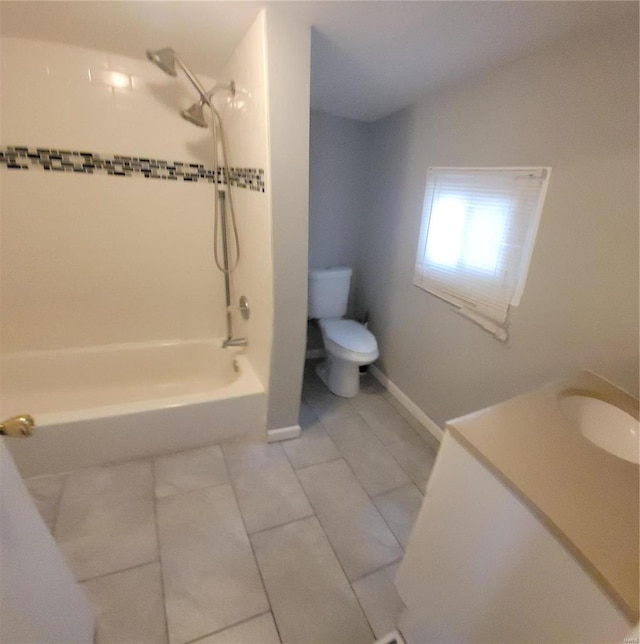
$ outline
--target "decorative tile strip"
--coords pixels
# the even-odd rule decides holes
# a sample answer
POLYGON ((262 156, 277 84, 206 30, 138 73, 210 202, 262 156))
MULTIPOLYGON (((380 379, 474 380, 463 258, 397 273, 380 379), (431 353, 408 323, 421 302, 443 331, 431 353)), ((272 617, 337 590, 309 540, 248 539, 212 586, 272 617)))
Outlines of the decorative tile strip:
POLYGON ((99 173, 114 176, 142 176, 148 179, 154 179, 196 182, 201 181, 211 183, 226 184, 259 192, 265 193, 264 170, 256 168, 229 168, 229 175, 220 167, 215 178, 214 171, 201 164, 117 155, 109 156, 88 152, 9 146, 0 150, 0 168, 27 170, 31 168, 47 171, 90 174, 99 173))

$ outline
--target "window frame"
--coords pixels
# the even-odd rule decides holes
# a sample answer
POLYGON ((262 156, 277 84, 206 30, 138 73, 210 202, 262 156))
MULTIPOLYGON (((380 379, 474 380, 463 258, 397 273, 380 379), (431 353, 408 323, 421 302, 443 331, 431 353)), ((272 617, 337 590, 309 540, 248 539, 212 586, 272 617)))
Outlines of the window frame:
POLYGON ((548 166, 478 167, 430 166, 426 171, 420 228, 414 268, 413 285, 453 305, 453 311, 460 314, 476 323, 502 341, 506 341, 508 337, 509 313, 519 305, 525 288, 548 188, 552 168, 548 166), (489 307, 471 299, 466 299, 439 287, 433 276, 423 269, 428 239, 429 226, 433 210, 435 184, 430 183, 431 176, 446 172, 457 173, 466 172, 480 175, 484 172, 489 173, 510 173, 516 176, 521 173, 534 175, 541 180, 536 205, 527 222, 527 229, 518 263, 517 282, 506 309, 504 320, 500 320, 487 313, 489 307), (426 210, 427 198, 431 200, 428 214, 426 210), (427 278, 431 283, 425 284, 427 278))

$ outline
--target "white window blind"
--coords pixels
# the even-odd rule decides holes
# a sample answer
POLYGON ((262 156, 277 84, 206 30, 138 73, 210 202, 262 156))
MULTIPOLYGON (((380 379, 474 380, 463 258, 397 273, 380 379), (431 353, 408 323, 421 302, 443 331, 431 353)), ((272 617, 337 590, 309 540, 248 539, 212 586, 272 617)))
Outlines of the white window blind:
POLYGON ((414 284, 454 304, 458 311, 494 334, 505 341, 509 308, 518 305, 524 288, 551 168, 430 168, 428 172, 415 270, 414 284))

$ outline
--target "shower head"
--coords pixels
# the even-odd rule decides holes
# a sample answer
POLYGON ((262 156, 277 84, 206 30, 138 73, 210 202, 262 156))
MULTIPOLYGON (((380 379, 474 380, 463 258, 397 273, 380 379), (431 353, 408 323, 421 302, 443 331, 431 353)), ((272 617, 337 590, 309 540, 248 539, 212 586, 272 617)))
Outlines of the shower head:
POLYGON ((176 56, 174 50, 169 47, 154 51, 147 50, 146 53, 148 59, 156 65, 163 71, 168 74, 175 77, 177 76, 177 71, 175 66, 176 60, 176 56))
POLYGON ((206 91, 196 76, 185 64, 178 56, 174 50, 170 47, 166 47, 155 51, 151 51, 147 50, 146 54, 148 59, 155 64, 166 73, 176 78, 177 74, 176 65, 181 68, 204 102, 208 103, 209 99, 206 91))
MULTIPOLYGON (((209 126, 204 115, 204 109, 205 101, 202 97, 199 101, 187 109, 181 111, 181 115, 183 118, 199 127, 207 128, 209 126)), ((233 97, 235 94, 235 84, 232 80, 229 84, 219 84, 207 92, 207 104, 211 105, 210 101, 217 92, 225 90, 230 92, 233 97)))
POLYGON ((235 94, 235 83, 232 81, 226 84, 219 84, 209 91, 206 91, 194 73, 189 69, 172 48, 167 47, 154 51, 146 50, 147 58, 167 74, 176 77, 177 73, 176 66, 180 67, 200 96, 199 102, 194 104, 189 108, 181 112, 183 118, 200 127, 209 127, 204 117, 204 112, 203 108, 205 104, 212 108, 211 100, 216 92, 223 90, 230 91, 232 96, 235 94))
POLYGON ((202 99, 197 103, 195 103, 187 109, 181 111, 181 115, 183 118, 199 127, 207 128, 208 124, 204 116, 204 102, 202 99))

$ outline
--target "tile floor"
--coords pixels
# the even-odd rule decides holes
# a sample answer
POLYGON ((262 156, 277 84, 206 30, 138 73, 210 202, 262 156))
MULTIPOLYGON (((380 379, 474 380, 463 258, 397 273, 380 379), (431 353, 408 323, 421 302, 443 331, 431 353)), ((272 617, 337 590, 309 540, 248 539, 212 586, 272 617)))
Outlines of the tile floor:
POLYGON ((157 458, 73 471, 67 474, 27 480, 27 485, 38 508, 97 613, 97 643, 241 644, 248 643, 370 643, 394 628, 402 605, 392 582, 422 500, 422 494, 436 454, 404 417, 381 386, 369 375, 363 377, 360 394, 350 400, 338 399, 323 386, 310 363, 306 364, 301 411, 302 437, 271 445, 241 440, 157 458))

